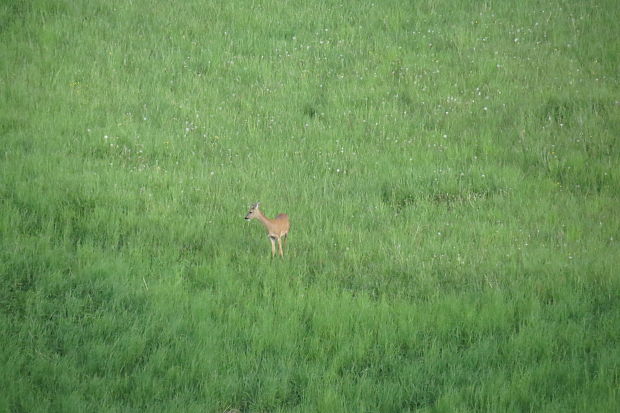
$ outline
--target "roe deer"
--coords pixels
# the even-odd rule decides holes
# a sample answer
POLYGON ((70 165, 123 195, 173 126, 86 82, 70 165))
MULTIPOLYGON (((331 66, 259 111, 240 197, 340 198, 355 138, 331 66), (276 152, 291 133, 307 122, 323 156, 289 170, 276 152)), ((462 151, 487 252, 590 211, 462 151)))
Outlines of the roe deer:
POLYGON ((283 258, 283 253, 282 238, 285 241, 290 228, 289 219, 287 214, 279 214, 273 219, 267 218, 259 209, 260 203, 256 203, 250 207, 249 211, 245 218, 248 221, 254 218, 258 219, 266 228, 272 247, 272 257, 275 257, 275 242, 278 241, 279 255, 283 258))

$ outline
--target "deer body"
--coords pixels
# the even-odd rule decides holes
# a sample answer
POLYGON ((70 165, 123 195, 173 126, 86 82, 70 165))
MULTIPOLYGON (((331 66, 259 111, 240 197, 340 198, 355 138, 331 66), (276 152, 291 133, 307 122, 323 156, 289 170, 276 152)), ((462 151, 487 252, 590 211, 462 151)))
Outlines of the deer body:
POLYGON ((289 219, 287 214, 279 214, 273 219, 266 217, 259 209, 259 202, 250 207, 249 211, 245 218, 247 220, 258 219, 265 227, 272 246, 272 257, 275 256, 276 249, 275 246, 277 240, 278 245, 279 255, 283 257, 283 240, 285 242, 290 226, 289 219))

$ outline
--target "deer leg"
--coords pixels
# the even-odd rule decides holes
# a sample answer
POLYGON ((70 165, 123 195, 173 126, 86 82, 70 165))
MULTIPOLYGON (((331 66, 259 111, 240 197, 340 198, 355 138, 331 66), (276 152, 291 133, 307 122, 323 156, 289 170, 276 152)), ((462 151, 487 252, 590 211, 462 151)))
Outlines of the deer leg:
POLYGON ((278 238, 279 255, 282 257, 283 257, 282 238, 278 238))
POLYGON ((272 251, 272 259, 275 255, 275 238, 273 237, 269 237, 270 241, 271 241, 272 251))

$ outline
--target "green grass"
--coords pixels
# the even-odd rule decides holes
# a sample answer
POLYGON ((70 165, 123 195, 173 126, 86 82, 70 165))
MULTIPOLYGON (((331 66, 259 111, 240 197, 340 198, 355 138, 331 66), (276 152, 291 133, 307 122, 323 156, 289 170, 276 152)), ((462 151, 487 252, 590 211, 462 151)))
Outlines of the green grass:
POLYGON ((242 412, 614 412, 620 405, 620 196, 619 7, 616 1, 423 1, 207 2, 17 0, 0 2, 0 322, 0 412, 152 411, 219 412, 234 408, 242 412), (260 201, 268 217, 284 211, 292 218, 286 258, 270 260, 270 245, 259 223, 242 221, 249 204, 260 201))

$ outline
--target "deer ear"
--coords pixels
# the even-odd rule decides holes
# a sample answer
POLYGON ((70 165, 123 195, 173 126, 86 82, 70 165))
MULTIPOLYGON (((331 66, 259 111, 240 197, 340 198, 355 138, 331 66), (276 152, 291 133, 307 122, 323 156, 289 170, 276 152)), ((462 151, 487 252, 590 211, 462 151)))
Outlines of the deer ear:
POLYGON ((255 208, 259 208, 260 204, 260 202, 258 202, 255 204, 255 208))

